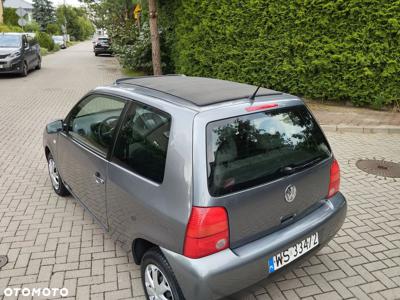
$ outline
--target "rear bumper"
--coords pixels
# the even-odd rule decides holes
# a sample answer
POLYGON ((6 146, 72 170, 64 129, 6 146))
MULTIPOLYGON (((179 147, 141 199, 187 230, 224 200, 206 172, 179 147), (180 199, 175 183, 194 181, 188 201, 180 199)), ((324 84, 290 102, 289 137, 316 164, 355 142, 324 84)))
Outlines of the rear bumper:
MULTIPOLYGON (((199 259, 191 259, 165 249, 162 251, 172 267, 186 299, 218 299, 236 292, 254 284, 266 278, 270 275, 268 271, 268 258, 292 245, 313 233, 318 231, 320 244, 311 254, 316 252, 333 238, 342 225, 346 216, 347 206, 345 198, 341 193, 338 193, 328 201, 322 201, 320 207, 300 220, 282 229, 257 240, 235 249, 227 249, 218 253, 199 259)), ((288 266, 289 268, 292 264, 302 260, 303 256, 288 266)))
POLYGON ((111 48, 95 47, 94 50, 95 53, 102 54, 111 54, 112 52, 111 48))

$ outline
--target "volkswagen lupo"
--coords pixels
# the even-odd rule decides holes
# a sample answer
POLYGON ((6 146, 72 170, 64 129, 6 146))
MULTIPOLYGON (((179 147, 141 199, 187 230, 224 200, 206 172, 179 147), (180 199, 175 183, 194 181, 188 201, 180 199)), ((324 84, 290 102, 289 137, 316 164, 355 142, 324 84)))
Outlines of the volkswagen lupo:
POLYGON ((301 99, 287 94, 249 85, 213 79, 181 76, 162 76, 120 79, 110 86, 97 88, 84 96, 64 119, 48 124, 44 134, 44 146, 51 182, 56 193, 61 196, 72 194, 123 247, 132 252, 135 263, 141 266, 142 281, 147 299, 218 299, 251 285, 312 255, 331 240, 344 222, 347 207, 345 198, 339 191, 340 174, 339 166, 321 129, 301 99))

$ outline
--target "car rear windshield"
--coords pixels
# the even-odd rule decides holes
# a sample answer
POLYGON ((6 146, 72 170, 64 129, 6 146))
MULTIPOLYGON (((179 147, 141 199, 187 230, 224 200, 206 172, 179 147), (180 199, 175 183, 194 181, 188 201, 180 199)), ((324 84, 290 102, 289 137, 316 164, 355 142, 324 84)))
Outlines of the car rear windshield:
POLYGON ((207 139, 208 185, 209 191, 212 196, 221 196, 233 192, 238 191, 269 182, 284 176, 289 175, 315 164, 331 156, 331 151, 324 136, 316 122, 305 106, 293 107, 255 113, 212 122, 207 125, 207 139))

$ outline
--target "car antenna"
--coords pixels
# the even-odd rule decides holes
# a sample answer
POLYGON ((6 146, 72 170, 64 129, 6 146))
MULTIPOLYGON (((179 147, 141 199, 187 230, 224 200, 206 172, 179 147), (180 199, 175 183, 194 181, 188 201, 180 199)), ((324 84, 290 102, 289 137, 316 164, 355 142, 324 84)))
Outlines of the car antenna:
POLYGON ((254 93, 248 98, 251 102, 252 104, 255 100, 255 98, 258 92, 261 87, 261 85, 258 85, 258 86, 254 93))

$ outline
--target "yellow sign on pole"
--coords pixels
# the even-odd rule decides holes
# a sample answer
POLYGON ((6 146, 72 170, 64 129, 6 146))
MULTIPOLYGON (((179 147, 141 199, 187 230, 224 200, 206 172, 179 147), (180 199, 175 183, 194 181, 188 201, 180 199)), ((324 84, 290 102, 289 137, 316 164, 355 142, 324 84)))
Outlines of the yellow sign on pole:
POLYGON ((134 10, 134 17, 137 21, 139 19, 142 9, 140 4, 137 4, 134 10))

